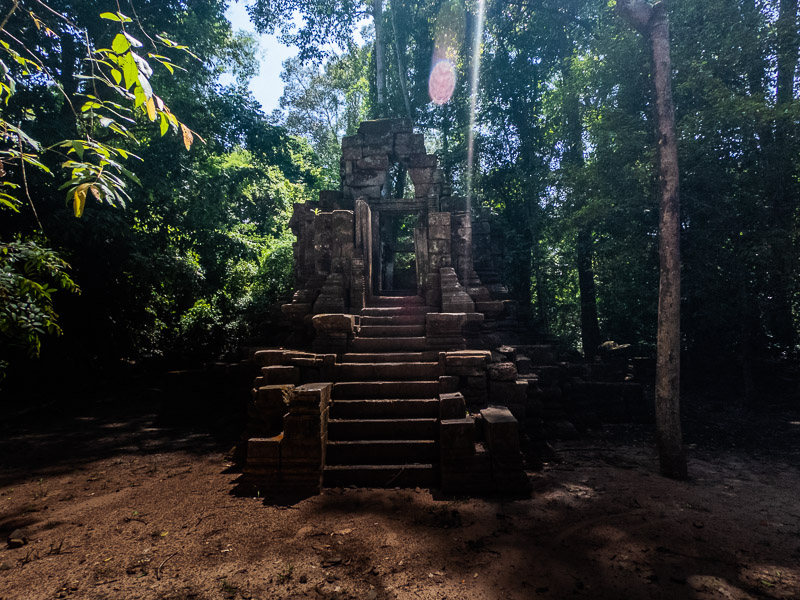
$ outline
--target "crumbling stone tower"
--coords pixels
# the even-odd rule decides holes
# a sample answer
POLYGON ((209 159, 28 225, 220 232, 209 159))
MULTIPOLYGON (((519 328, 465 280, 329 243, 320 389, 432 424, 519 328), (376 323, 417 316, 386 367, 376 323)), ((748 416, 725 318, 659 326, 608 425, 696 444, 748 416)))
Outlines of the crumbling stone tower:
POLYGON ((300 345, 314 335, 308 324, 308 315, 330 313, 357 313, 369 305, 374 297, 384 295, 420 295, 427 305, 446 313, 466 313, 471 347, 493 346, 492 335, 497 317, 513 315, 513 306, 493 267, 498 251, 493 243, 487 213, 483 210, 472 215, 466 198, 451 196, 435 155, 426 153, 423 134, 414 134, 408 121, 396 119, 362 122, 357 134, 342 139, 341 190, 321 192, 319 201, 295 205, 290 225, 297 238, 294 248, 296 288, 292 303, 282 309, 294 324, 297 334, 293 341, 300 345), (411 264, 414 276, 404 278, 405 286, 399 286, 397 258, 405 254, 406 270, 411 264), (411 197, 395 197, 406 177, 410 179, 411 197), (478 254, 480 273, 490 281, 490 287, 483 286, 473 257, 478 254), (397 223, 407 232, 405 242, 396 238, 397 223))

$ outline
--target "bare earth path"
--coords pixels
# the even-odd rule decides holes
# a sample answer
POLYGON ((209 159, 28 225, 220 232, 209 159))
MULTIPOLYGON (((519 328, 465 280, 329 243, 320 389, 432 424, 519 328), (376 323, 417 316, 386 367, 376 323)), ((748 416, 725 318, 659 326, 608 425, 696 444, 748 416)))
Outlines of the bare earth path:
MULTIPOLYGON (((612 427, 578 442, 560 443, 562 460, 532 474, 533 498, 515 501, 434 498, 428 490, 334 490, 286 507, 232 494, 237 476, 223 452, 228 448, 205 433, 159 427, 154 415, 92 410, 92 416, 68 414, 33 427, 30 422, 6 427, 0 440, 0 533, 4 539, 16 527, 24 528, 30 543, 20 548, 0 547, 0 599, 161 599, 418 598, 422 599, 635 598, 800 598, 800 474, 796 455, 762 457, 737 449, 694 450, 691 461, 692 483, 676 483, 659 477, 646 426, 621 431, 612 427)), ((796 444, 800 427, 782 422, 796 444)))

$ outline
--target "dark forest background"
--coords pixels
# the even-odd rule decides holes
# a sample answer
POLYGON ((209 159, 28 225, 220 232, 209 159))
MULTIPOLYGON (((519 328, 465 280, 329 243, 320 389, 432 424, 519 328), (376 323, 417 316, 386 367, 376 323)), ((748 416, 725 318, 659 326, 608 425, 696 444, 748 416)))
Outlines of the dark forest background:
MULTIPOLYGON (((656 138, 647 42, 624 22, 607 0, 527 0, 487 3, 476 100, 474 173, 467 170, 471 77, 479 6, 474 1, 382 2, 378 29, 384 46, 385 100, 377 102, 373 3, 284 0, 249 2, 255 26, 301 48, 300 56, 284 63, 285 89, 280 109, 266 116, 246 87, 257 70, 257 44, 250 35, 233 31, 224 14, 229 2, 210 0, 22 1, 0 9, 4 92, 0 96, 3 208, 0 212, 0 358, 6 387, 110 376, 133 365, 174 368, 236 355, 238 343, 265 334, 271 306, 291 290, 291 235, 286 227, 293 203, 316 197, 318 190, 338 187, 340 140, 368 117, 410 117, 439 158, 459 195, 470 185, 476 202, 490 207, 505 239, 507 285, 541 330, 557 334, 575 351, 588 352, 605 340, 631 345, 640 355, 654 354, 658 284, 656 138), (161 128, 130 88, 116 100, 132 107, 125 135, 90 118, 101 109, 81 110, 94 89, 99 48, 108 48, 121 30, 142 44, 139 54, 153 64, 151 74, 139 63, 140 74, 175 115, 206 143, 184 144, 180 127, 161 128), (86 210, 74 216, 78 179, 62 166, 71 158, 61 140, 89 140, 141 156, 125 160, 125 207, 83 190, 86 210), (441 106, 429 101, 428 80, 434 56, 453 60, 458 78, 452 100, 441 106), (222 73, 233 73, 232 84, 220 84, 222 73), (31 160, 21 169, 20 146, 31 160)), ((800 43, 797 0, 672 0, 669 4, 681 182, 683 291, 682 328, 686 383, 744 400, 792 366, 798 343, 798 104, 797 73, 800 43)))

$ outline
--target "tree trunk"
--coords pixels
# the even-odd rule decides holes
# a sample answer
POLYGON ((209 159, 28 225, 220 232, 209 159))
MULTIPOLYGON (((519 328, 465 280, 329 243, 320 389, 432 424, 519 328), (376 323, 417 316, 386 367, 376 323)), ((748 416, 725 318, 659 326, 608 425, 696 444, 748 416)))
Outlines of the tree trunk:
POLYGON ((406 84, 406 71, 400 47, 394 9, 392 6, 391 15, 391 20, 393 31, 393 40, 398 66, 398 78, 408 119, 413 125, 413 119, 411 106, 406 84))
MULTIPOLYGON (((582 343, 584 355, 587 359, 593 358, 600 343, 600 336, 597 309, 596 289, 592 264, 593 260, 593 244, 591 224, 581 221, 578 225, 576 249, 576 263, 579 287, 582 343)), ((564 160, 567 167, 578 173, 585 165, 583 154, 582 134, 583 130, 580 112, 580 99, 575 88, 570 66, 572 61, 565 58, 561 68, 564 87, 563 109, 566 150, 564 160)), ((573 176, 569 185, 574 212, 580 211, 585 203, 585 196, 576 184, 577 178, 573 176)), ((563 45, 565 49, 571 47, 565 35, 563 45)))
POLYGON ((798 39, 797 22, 798 0, 780 0, 779 15, 776 25, 777 33, 776 113, 774 142, 771 154, 772 180, 775 186, 773 194, 772 219, 776 242, 772 244, 772 281, 770 287, 771 304, 769 321, 774 338, 783 349, 792 349, 795 339, 791 303, 791 282, 794 269, 792 234, 793 212, 793 173, 791 161, 793 141, 793 122, 787 111, 794 99, 794 84, 798 61, 798 39))
POLYGON ((655 413, 661 473, 668 477, 684 479, 688 476, 686 456, 683 448, 680 415, 680 236, 679 178, 676 131, 671 85, 671 65, 668 15, 663 1, 652 5, 642 0, 621 0, 617 5, 618 10, 632 25, 646 35, 651 45, 658 137, 658 164, 660 195, 659 236, 660 277, 658 312, 655 413))
POLYGON ((586 358, 590 359, 594 357, 600 344, 600 335, 597 310, 596 291, 592 262, 593 254, 593 242, 590 227, 581 224, 577 234, 576 253, 581 313, 581 327, 583 351, 586 358))
POLYGON ((374 0, 373 11, 375 34, 376 85, 376 91, 378 108, 376 112, 378 117, 382 117, 386 116, 385 111, 386 95, 385 91, 386 87, 385 64, 385 43, 382 31, 382 6, 383 0, 374 0))

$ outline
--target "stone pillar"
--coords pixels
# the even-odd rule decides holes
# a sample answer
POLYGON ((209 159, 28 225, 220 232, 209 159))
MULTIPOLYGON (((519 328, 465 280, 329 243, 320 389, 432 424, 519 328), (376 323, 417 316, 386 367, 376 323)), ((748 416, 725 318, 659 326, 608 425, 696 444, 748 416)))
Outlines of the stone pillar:
POLYGON ((344 313, 346 310, 346 303, 345 276, 343 273, 330 273, 327 277, 325 282, 314 305, 313 311, 315 314, 334 313, 344 313))
POLYGON ((320 493, 322 485, 322 478, 325 461, 325 449, 327 441, 327 427, 332 383, 314 383, 296 387, 289 403, 289 411, 284 420, 283 438, 280 443, 281 464, 280 468, 282 485, 295 492, 310 493, 320 493))
MULTIPOLYGON (((355 237, 354 241, 356 250, 356 255, 360 254, 363 266, 363 281, 365 301, 372 297, 372 280, 373 258, 372 227, 372 213, 366 198, 362 196, 356 200, 355 209, 355 237)), ((356 308, 350 308, 355 312, 356 308)))
POLYGON ((439 272, 441 278, 442 308, 442 312, 457 312, 470 313, 475 312, 475 305, 473 301, 460 284, 457 275, 452 267, 442 267, 439 272))
POLYGON ((484 429, 484 435, 491 459, 492 481, 495 488, 498 492, 515 493, 529 491, 529 486, 524 468, 522 455, 520 451, 519 432, 518 422, 508 409, 504 407, 490 407, 479 411, 482 417, 484 429))
POLYGON ((452 263, 451 260, 451 217, 450 213, 433 212, 428 214, 428 242, 429 272, 439 272, 442 267, 450 267, 452 263))
POLYGON ((489 379, 489 398, 491 403, 508 408, 518 420, 522 421, 525 417, 525 408, 527 396, 527 388, 528 382, 525 380, 517 381, 517 368, 513 362, 500 362, 491 364, 487 368, 489 379))

